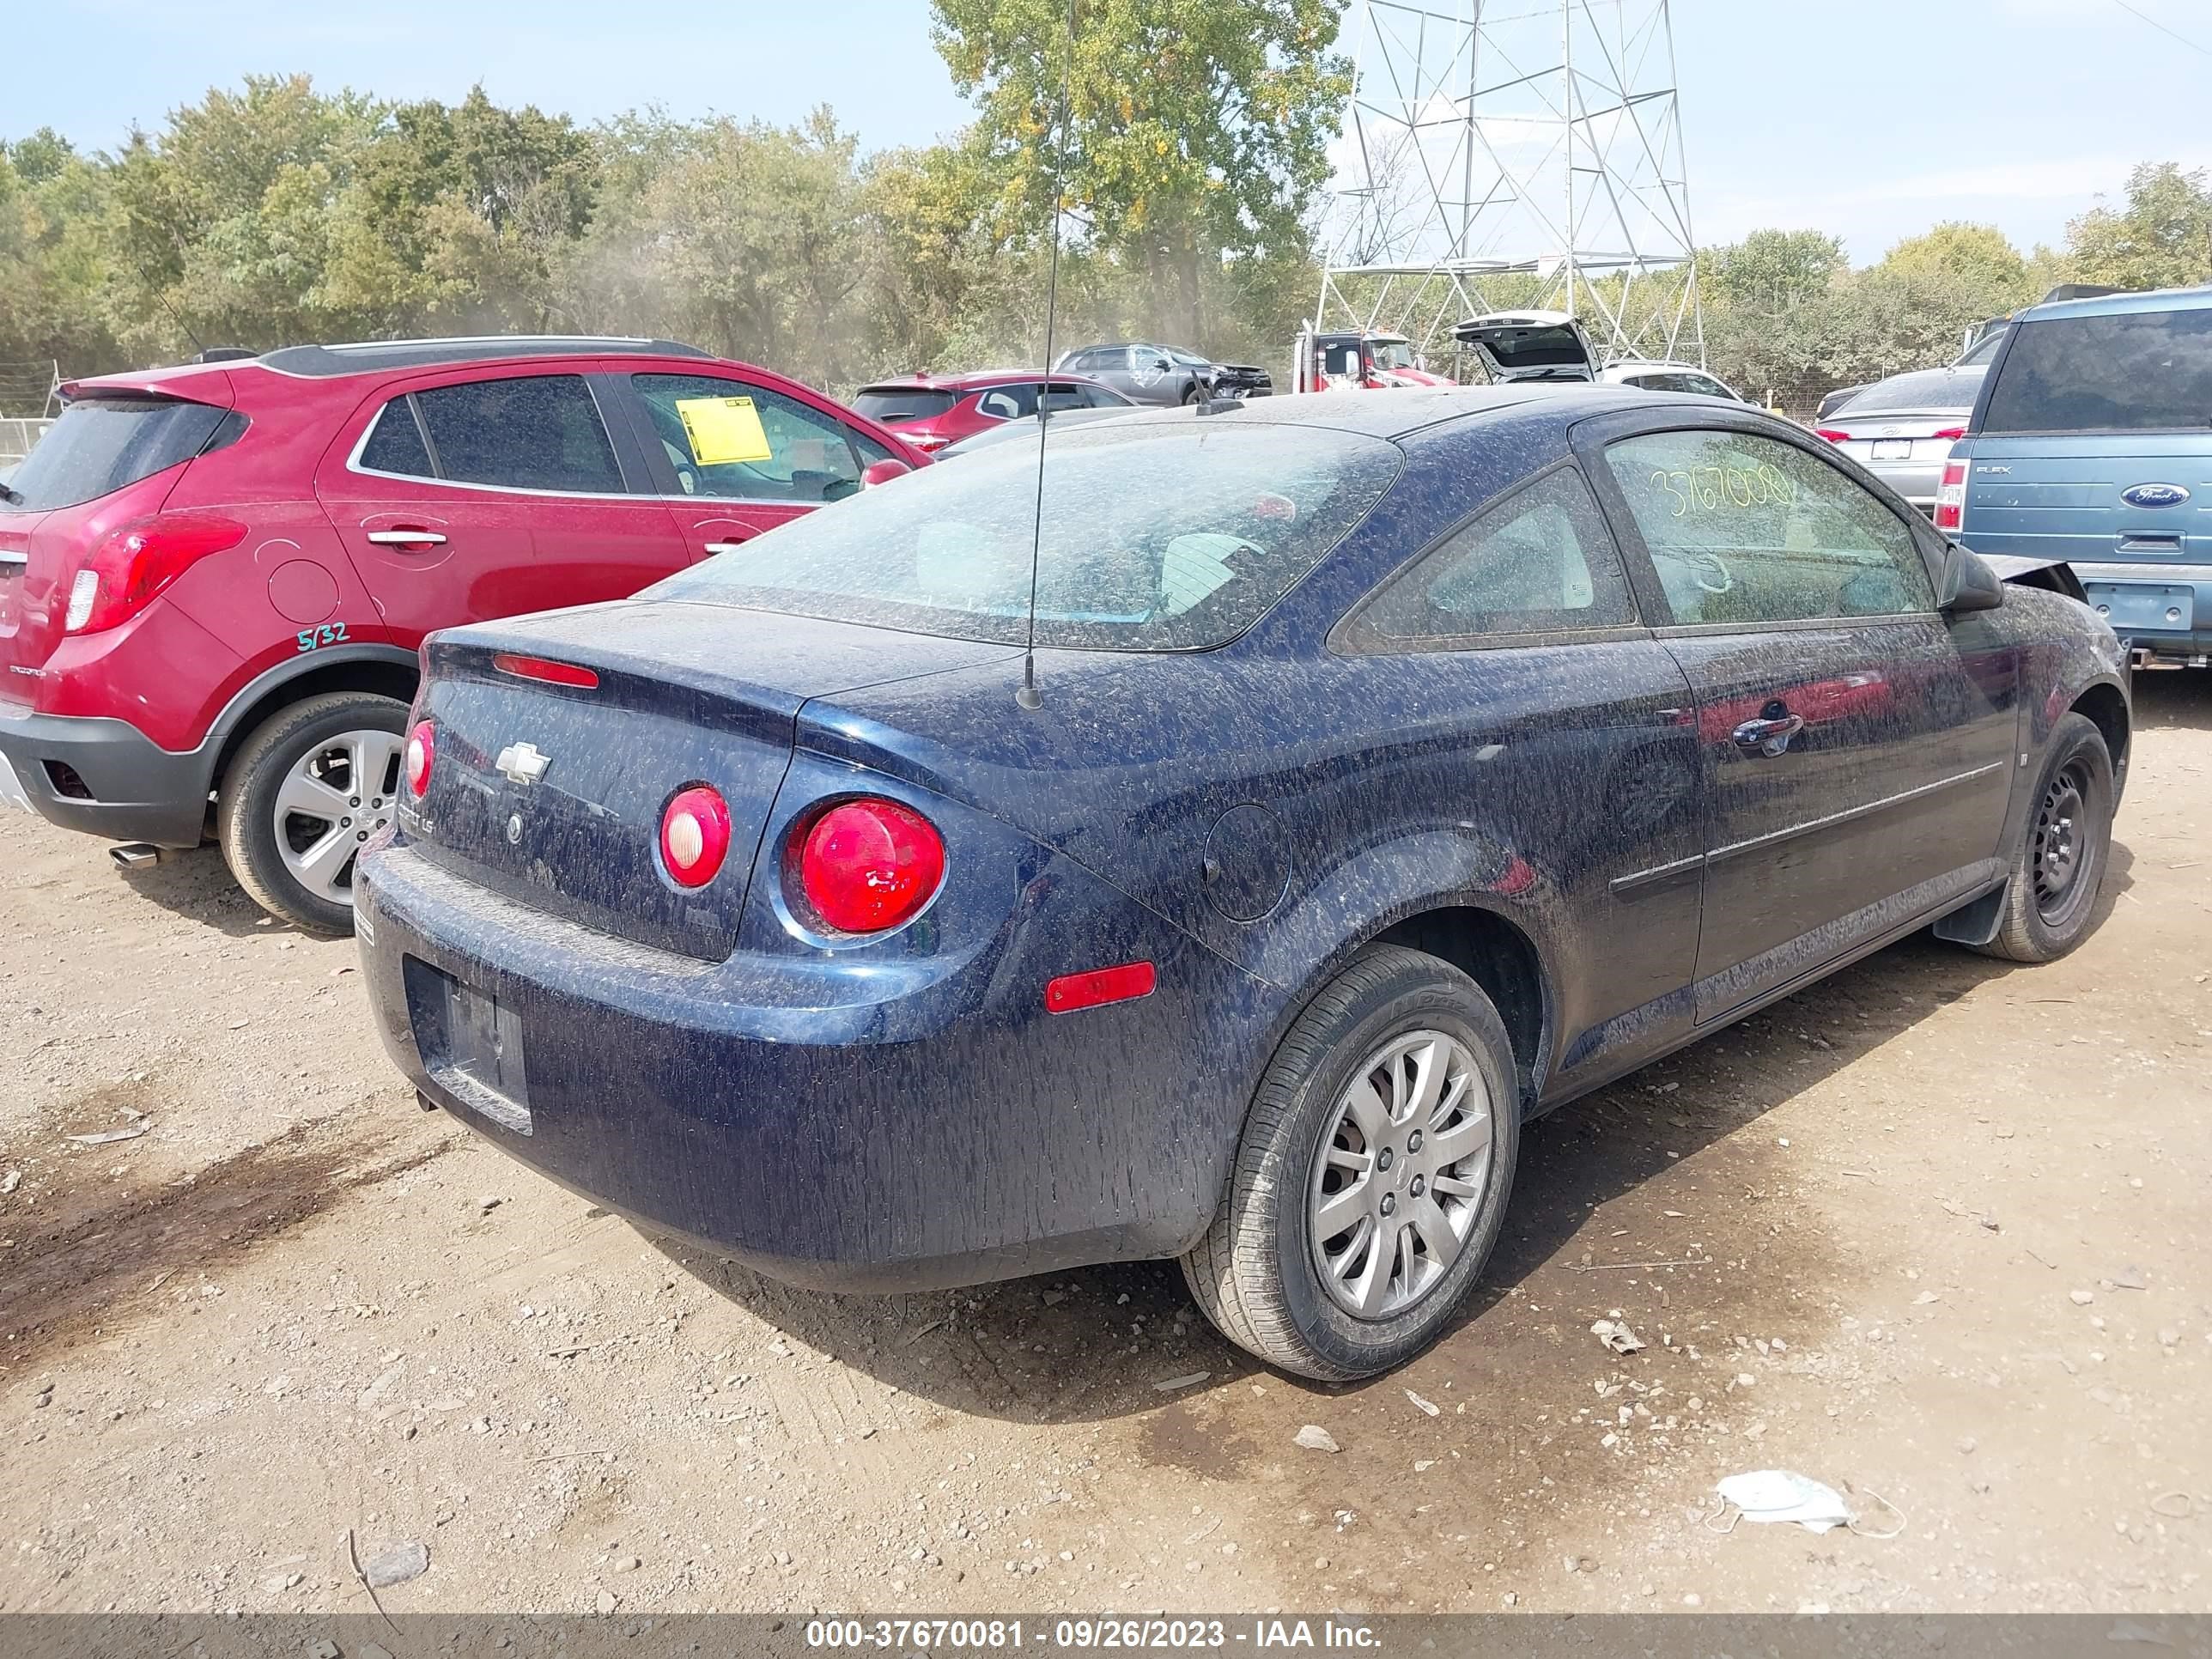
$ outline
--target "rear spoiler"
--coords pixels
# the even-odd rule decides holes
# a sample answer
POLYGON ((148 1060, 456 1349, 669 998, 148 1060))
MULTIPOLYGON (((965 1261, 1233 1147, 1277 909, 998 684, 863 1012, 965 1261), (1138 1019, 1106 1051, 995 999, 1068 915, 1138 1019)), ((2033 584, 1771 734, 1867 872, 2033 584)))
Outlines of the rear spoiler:
POLYGON ((236 405, 232 377, 219 366, 194 364, 141 371, 131 371, 63 382, 58 391, 64 404, 87 398, 136 398, 194 402, 229 410, 236 405))

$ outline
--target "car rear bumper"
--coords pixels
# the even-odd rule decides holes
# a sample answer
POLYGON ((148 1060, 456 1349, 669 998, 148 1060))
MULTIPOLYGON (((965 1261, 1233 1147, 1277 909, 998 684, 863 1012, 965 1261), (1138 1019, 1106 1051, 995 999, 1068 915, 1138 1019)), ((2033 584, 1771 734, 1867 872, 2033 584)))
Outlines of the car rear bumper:
POLYGON ((2073 566, 2090 603, 2125 645, 2156 659, 2187 661, 2212 656, 2212 566, 2082 563, 2073 566))
POLYGON ((386 1046, 422 1096, 558 1183, 653 1228, 687 1237, 772 1277, 815 1289, 893 1291, 965 1285, 1103 1261, 1171 1255, 1187 1248, 1212 1218, 1279 997, 1066 860, 1046 853, 1005 927, 973 951, 860 968, 823 954, 740 950, 726 963, 703 963, 612 939, 476 888, 404 846, 372 843, 356 875, 356 924, 369 990, 386 1046), (1044 1013, 1043 983, 1056 974, 1139 957, 1157 962, 1159 988, 1147 999, 1060 1016, 1044 1013), (470 1066, 453 1031, 481 1015, 489 999, 501 1057, 470 1066), (431 1005, 459 984, 471 1013, 451 1018, 431 1005), (510 1068, 488 1092, 485 1069, 510 1068))
POLYGON ((0 703, 0 762, 8 775, 0 778, 0 805, 27 808, 60 826, 121 842, 146 842, 174 848, 197 846, 204 836, 210 769, 209 757, 198 750, 179 754, 161 748, 122 720, 41 714, 0 703))

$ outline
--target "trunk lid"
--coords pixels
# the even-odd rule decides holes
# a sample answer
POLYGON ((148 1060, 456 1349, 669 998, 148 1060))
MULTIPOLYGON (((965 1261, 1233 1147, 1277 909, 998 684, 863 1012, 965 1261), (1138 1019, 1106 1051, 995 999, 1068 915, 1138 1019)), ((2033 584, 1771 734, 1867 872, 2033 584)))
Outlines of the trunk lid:
POLYGON ((522 618, 435 635, 426 647, 428 671, 416 715, 435 722, 435 756, 428 791, 405 830, 424 858, 517 902, 612 935, 710 961, 731 954, 763 829, 791 759, 796 716, 809 698, 1005 658, 1010 648, 690 601, 639 600, 522 618), (683 889, 665 874, 659 855, 659 825, 668 801, 683 787, 711 785, 728 805, 731 842, 721 872, 700 889, 683 889), (494 663, 504 653, 591 669, 599 684, 587 690, 519 678, 494 663))

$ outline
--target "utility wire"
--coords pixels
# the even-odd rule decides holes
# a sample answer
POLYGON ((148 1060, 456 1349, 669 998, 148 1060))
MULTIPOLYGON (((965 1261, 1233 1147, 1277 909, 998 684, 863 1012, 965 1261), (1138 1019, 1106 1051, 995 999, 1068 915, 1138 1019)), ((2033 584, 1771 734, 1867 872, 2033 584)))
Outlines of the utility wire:
POLYGON ((2130 0, 2114 0, 2114 3, 2137 19, 2191 49, 2208 57, 2212 57, 2212 50, 2182 34, 2130 3, 2130 0))

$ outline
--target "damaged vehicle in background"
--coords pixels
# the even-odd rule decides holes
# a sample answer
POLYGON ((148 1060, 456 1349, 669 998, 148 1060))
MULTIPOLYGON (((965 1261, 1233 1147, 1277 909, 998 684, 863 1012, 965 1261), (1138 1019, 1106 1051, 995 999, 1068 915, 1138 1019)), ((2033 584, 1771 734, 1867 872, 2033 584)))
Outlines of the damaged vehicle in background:
POLYGON ((1080 374, 1109 386, 1129 400, 1140 404, 1169 405, 1196 404, 1215 397, 1255 398, 1272 394, 1272 378, 1263 367, 1243 364, 1223 364, 1182 349, 1146 343, 1089 345, 1064 353, 1054 366, 1055 372, 1080 374))
POLYGON ((441 633, 428 642, 397 822, 361 859, 362 965, 385 1043, 422 1097, 574 1191, 794 1284, 837 1290, 937 1288, 1126 1259, 1171 1256, 1218 1328, 1260 1358, 1305 1377, 1357 1379, 1410 1359, 1453 1324, 1504 1224, 1524 1118, 1580 1096, 1919 929, 2016 963, 2063 956, 2092 931, 2130 746, 2126 672, 2111 629, 2050 585, 2012 586, 1802 428, 1745 407, 1614 388, 1506 386, 1122 415, 1027 445, 1004 443, 787 526, 627 602, 441 633))

